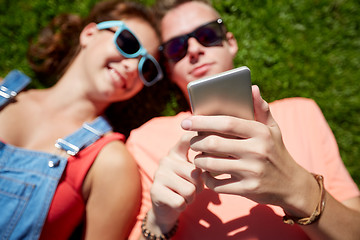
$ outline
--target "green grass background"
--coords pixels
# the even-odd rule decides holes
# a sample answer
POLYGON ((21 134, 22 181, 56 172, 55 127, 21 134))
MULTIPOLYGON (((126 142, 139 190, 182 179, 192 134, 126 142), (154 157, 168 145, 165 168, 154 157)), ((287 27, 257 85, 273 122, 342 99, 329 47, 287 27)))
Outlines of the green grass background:
MULTIPOLYGON (((339 145, 341 155, 346 166, 356 183, 360 186, 360 86, 358 82, 360 78, 360 0, 339 0, 335 1, 325 0, 278 0, 274 1, 244 0, 214 0, 214 5, 222 16, 229 30, 234 32, 239 44, 239 52, 235 61, 237 66, 247 65, 252 71, 252 77, 253 83, 259 85, 263 96, 267 101, 296 96, 312 98, 318 103, 335 135, 339 145)), ((96 0, 0 0, 0 76, 4 77, 10 70, 16 68, 23 71, 30 76, 34 76, 28 65, 25 57, 29 40, 56 15, 62 12, 72 12, 85 16, 96 0)), ((34 78, 32 87, 42 87, 34 78)), ((153 0, 142 0, 147 4, 151 4, 153 0)))

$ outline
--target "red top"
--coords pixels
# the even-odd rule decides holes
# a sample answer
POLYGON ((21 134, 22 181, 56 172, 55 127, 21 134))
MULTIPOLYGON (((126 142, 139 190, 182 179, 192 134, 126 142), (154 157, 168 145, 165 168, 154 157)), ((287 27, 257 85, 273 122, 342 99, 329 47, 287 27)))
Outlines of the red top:
POLYGON ((115 140, 119 140, 124 141, 125 139, 124 135, 117 133, 112 133, 114 134, 107 135, 101 138, 91 145, 78 153, 76 156, 72 156, 68 158, 68 162, 66 168, 57 188, 53 199, 50 208, 40 239, 68 239, 76 227, 80 224, 83 219, 85 211, 85 203, 82 194, 82 188, 83 182, 89 170, 97 156, 103 147, 108 143, 115 140))

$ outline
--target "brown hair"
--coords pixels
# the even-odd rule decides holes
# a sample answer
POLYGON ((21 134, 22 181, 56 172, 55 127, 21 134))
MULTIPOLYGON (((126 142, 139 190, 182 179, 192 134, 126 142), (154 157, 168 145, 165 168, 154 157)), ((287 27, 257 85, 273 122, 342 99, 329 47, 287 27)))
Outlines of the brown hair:
MULTIPOLYGON (((37 77, 46 88, 53 85, 62 75, 70 65, 79 52, 80 48, 79 43, 79 37, 82 30, 86 25, 92 22, 98 23, 103 21, 127 19, 132 18, 141 18, 152 26, 157 33, 160 40, 160 36, 154 16, 149 8, 138 2, 123 0, 110 0, 97 3, 86 18, 81 18, 80 16, 72 14, 63 14, 56 17, 51 21, 49 25, 42 30, 39 35, 37 41, 30 45, 28 52, 28 60, 37 77)), ((108 119, 114 130, 122 133, 128 136, 131 130, 139 126, 152 117, 160 115, 169 99, 167 91, 160 95, 156 91, 157 87, 161 87, 167 84, 167 81, 161 81, 153 87, 149 88, 144 87, 140 93, 131 99, 123 102, 114 103, 109 106, 104 114, 108 119)))
POLYGON ((144 5, 132 1, 112 0, 110 1, 103 1, 96 4, 86 18, 82 19, 80 16, 72 14, 62 14, 54 18, 40 33, 36 42, 30 44, 27 56, 31 67, 44 86, 48 87, 52 85, 61 77, 78 53, 80 49, 79 42, 79 37, 82 30, 86 25, 92 22, 98 23, 103 21, 114 20, 118 20, 135 17, 143 19, 151 25, 159 36, 159 32, 154 17, 144 5))
POLYGON ((190 2, 201 2, 211 6, 211 1, 209 0, 157 0, 154 5, 153 7, 155 12, 156 18, 157 21, 160 22, 167 12, 185 3, 190 2))
MULTIPOLYGON (((129 130, 140 126, 144 122, 154 117, 161 115, 174 115, 181 111, 186 111, 191 109, 183 93, 176 84, 169 80, 166 75, 166 71, 164 71, 165 75, 164 80, 160 81, 150 88, 144 88, 139 94, 127 101, 113 104, 106 110, 107 115, 111 117, 113 126, 127 136, 129 132, 129 130)), ((177 6, 190 1, 191 0, 158 0, 153 6, 153 10, 158 26, 161 26, 160 22, 162 18, 166 13, 168 11, 177 6)), ((205 0, 196 0, 210 5, 211 5, 209 1, 205 0)), ((161 66, 164 66, 163 59, 160 59, 161 66)))

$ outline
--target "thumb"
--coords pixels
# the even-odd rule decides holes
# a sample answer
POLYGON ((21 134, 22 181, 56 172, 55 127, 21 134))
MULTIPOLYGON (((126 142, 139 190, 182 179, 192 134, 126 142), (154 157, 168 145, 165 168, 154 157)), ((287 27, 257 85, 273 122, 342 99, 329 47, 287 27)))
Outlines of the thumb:
POLYGON ((255 120, 262 123, 266 125, 272 125, 276 124, 274 120, 270 111, 269 105, 261 96, 259 88, 257 85, 253 85, 252 87, 252 91, 254 106, 254 110, 255 120))

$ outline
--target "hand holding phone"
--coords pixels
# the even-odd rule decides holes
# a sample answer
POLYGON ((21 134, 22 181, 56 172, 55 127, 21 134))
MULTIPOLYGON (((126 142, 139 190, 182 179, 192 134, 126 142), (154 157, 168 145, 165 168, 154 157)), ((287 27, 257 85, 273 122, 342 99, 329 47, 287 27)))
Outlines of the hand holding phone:
MULTIPOLYGON (((232 116, 252 120, 254 119, 254 113, 252 93, 250 70, 248 67, 245 66, 234 69, 215 75, 190 82, 187 87, 188 89, 189 97, 193 114, 198 115, 221 115, 232 116)), ((211 175, 215 177, 220 173, 212 172, 211 175)), ((221 135, 222 137, 233 138, 233 136, 229 136, 221 135)), ((226 155, 218 155, 218 157, 229 157, 226 155)), ((203 135, 207 133, 199 132, 198 135, 203 135)))

